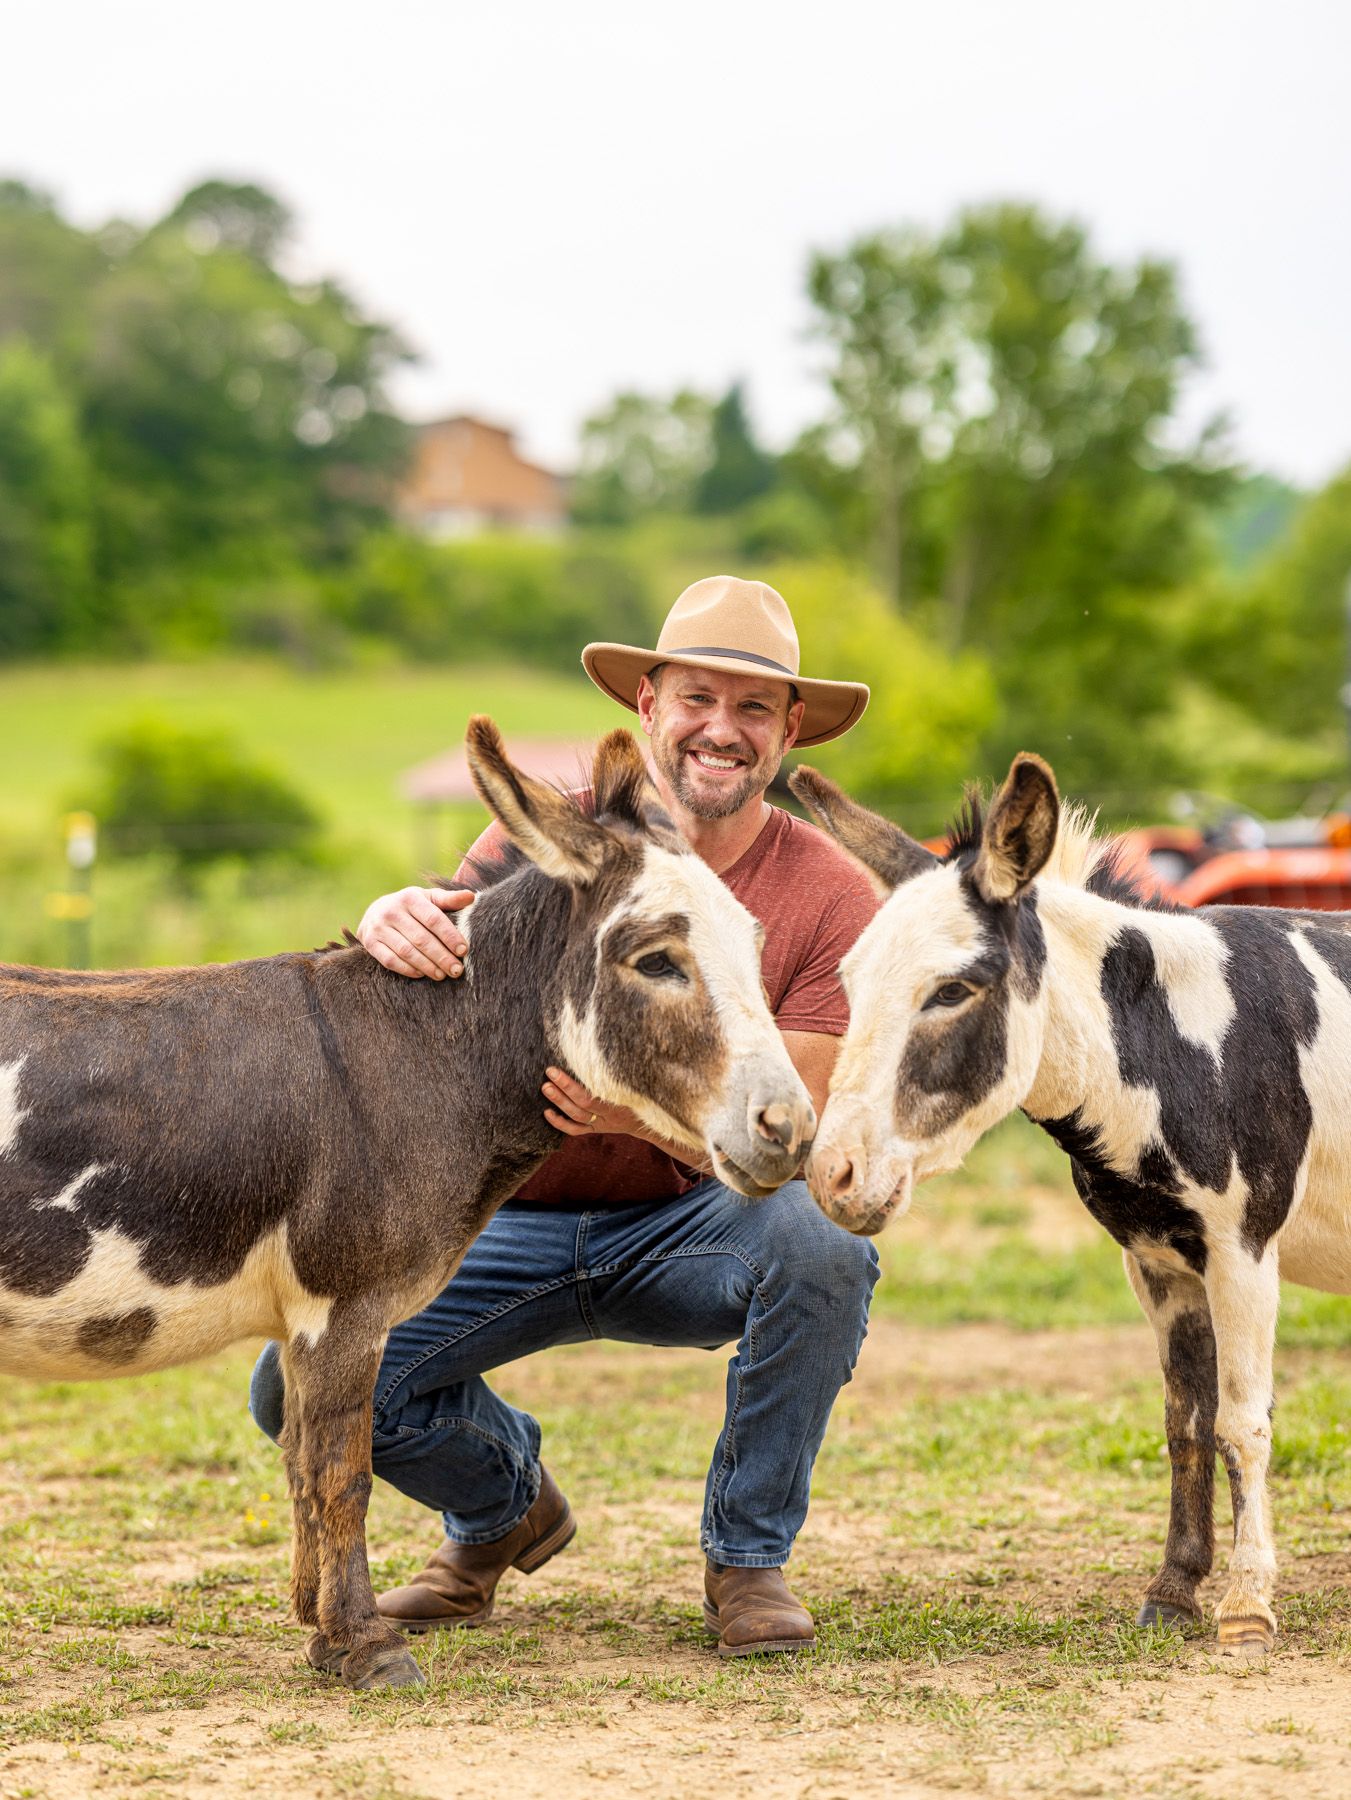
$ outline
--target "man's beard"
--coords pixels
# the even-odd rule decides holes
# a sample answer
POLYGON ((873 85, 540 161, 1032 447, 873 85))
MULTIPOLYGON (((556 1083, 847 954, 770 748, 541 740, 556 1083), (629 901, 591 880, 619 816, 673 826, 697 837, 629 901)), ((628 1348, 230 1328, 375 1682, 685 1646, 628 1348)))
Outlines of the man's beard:
POLYGON ((699 748, 711 755, 723 755, 714 746, 701 742, 698 732, 673 748, 659 730, 653 733, 651 743, 653 760, 681 804, 694 816, 709 822, 731 816, 768 787, 782 758, 784 732, 780 733, 777 747, 746 767, 742 779, 713 795, 696 788, 687 759, 689 752, 699 748))

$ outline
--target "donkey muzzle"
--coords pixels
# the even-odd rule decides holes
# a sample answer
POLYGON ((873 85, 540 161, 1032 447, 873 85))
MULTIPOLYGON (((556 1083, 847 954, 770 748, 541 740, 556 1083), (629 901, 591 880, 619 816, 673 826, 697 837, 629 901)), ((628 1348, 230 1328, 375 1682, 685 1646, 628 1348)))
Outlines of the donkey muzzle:
POLYGON ((804 1087, 799 1084, 797 1093, 786 1092, 781 1081, 766 1095, 763 1089, 751 1093, 742 1116, 723 1121, 709 1136, 716 1174, 726 1183, 749 1198, 763 1198, 794 1176, 816 1129, 816 1114, 804 1087))
POLYGON ((809 1188, 819 1208, 836 1224, 856 1235, 873 1235, 880 1231, 894 1214, 907 1209, 913 1187, 913 1169, 905 1165, 897 1171, 873 1168, 863 1144, 822 1143, 809 1157, 806 1171, 809 1188))

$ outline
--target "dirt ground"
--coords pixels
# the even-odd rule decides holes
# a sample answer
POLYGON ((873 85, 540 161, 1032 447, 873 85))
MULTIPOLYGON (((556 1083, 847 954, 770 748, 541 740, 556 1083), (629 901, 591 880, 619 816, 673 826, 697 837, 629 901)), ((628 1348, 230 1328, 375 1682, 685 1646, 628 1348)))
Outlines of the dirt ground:
MULTIPOLYGON (((850 1621, 814 1659, 721 1665, 697 1629, 696 1484, 638 1483, 630 1492, 581 1498, 577 1543, 528 1582, 513 1576, 486 1631, 423 1641, 431 1686, 421 1698, 351 1696, 298 1667, 299 1638, 276 1613, 232 1626, 223 1616, 173 1631, 133 1620, 136 1601, 207 1586, 232 1553, 194 1538, 142 1544, 117 1586, 125 1624, 76 1630, 56 1611, 41 1630, 10 1624, 7 1675, 29 1712, 0 1711, 0 1795, 72 1800, 84 1796, 361 1796, 382 1800, 503 1792, 518 1800, 590 1795, 692 1796, 728 1792, 782 1795, 1351 1795, 1351 1537, 1294 1531, 1283 1547, 1281 1591, 1303 1596, 1274 1656, 1253 1668, 1219 1658, 1211 1633, 1137 1652, 1129 1621, 1161 1537, 1161 1478, 1091 1539, 1053 1467, 1039 1488, 1036 1452, 1025 1462, 1011 1523, 977 1479, 936 1495, 953 1525, 907 1529, 846 1461, 822 1484, 792 1574, 817 1606, 848 1607, 850 1621), (977 1603, 992 1589, 1009 1628, 992 1640, 870 1650, 869 1620, 977 1603), (1034 1617, 1075 1618, 1090 1618, 1092 1643, 1068 1631, 1060 1645, 1037 1638, 1034 1617)), ((1143 1329, 1018 1332, 996 1324, 917 1330, 880 1320, 836 1422, 847 1447, 887 1465, 870 1427, 923 1401, 959 1411, 967 1397, 1009 1393, 1033 1420, 1042 1401, 1097 1412, 1156 1380, 1151 1342, 1143 1329)), ((698 1354, 589 1346, 514 1366, 510 1391, 545 1414, 560 1392, 642 1396, 667 1380, 696 1432, 716 1425, 719 1386, 698 1354)), ((395 1515, 389 1530, 410 1568, 427 1545, 425 1515, 395 1515)), ((28 1500, 38 1521, 72 1490, 60 1477, 28 1500)), ((45 1544, 45 1579, 60 1580, 67 1548, 45 1544)), ((264 1581, 281 1572, 281 1547, 272 1547, 264 1581)), ((383 1518, 377 1506, 371 1544, 380 1555, 383 1518)))

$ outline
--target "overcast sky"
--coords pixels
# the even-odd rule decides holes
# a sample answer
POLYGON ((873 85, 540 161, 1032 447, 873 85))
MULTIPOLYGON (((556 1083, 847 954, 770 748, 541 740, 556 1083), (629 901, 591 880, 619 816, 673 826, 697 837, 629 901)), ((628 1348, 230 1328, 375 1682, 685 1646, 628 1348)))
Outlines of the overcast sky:
POLYGON ((0 3, 0 169, 52 189, 76 220, 149 219, 206 174, 255 180, 277 191, 298 214, 298 270, 334 272, 411 339, 424 361, 398 381, 397 398, 416 417, 466 408, 517 426, 528 450, 557 463, 571 458, 580 420, 621 386, 717 388, 744 374, 761 429, 780 443, 823 408, 802 290, 807 252, 901 220, 939 224, 962 202, 1015 196, 1080 216, 1112 259, 1156 253, 1175 259, 1211 365, 1188 399, 1190 417, 1230 410, 1240 450, 1255 464, 1312 484, 1351 458, 1351 7, 1342 0, 1117 0, 832 0, 827 4, 687 0, 678 8, 624 0, 474 0, 230 0, 53 0, 0 3))

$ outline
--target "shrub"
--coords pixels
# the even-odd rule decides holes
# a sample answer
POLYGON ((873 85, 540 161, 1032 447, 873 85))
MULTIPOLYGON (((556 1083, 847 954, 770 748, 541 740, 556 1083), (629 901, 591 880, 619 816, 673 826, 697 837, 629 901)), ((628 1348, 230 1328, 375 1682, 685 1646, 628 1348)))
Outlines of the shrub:
POLYGON ((91 800, 110 854, 167 853, 183 872, 226 858, 249 860, 272 856, 302 861, 316 849, 321 821, 309 802, 274 771, 245 757, 226 734, 184 731, 151 717, 102 742, 97 751, 101 779, 91 800))

